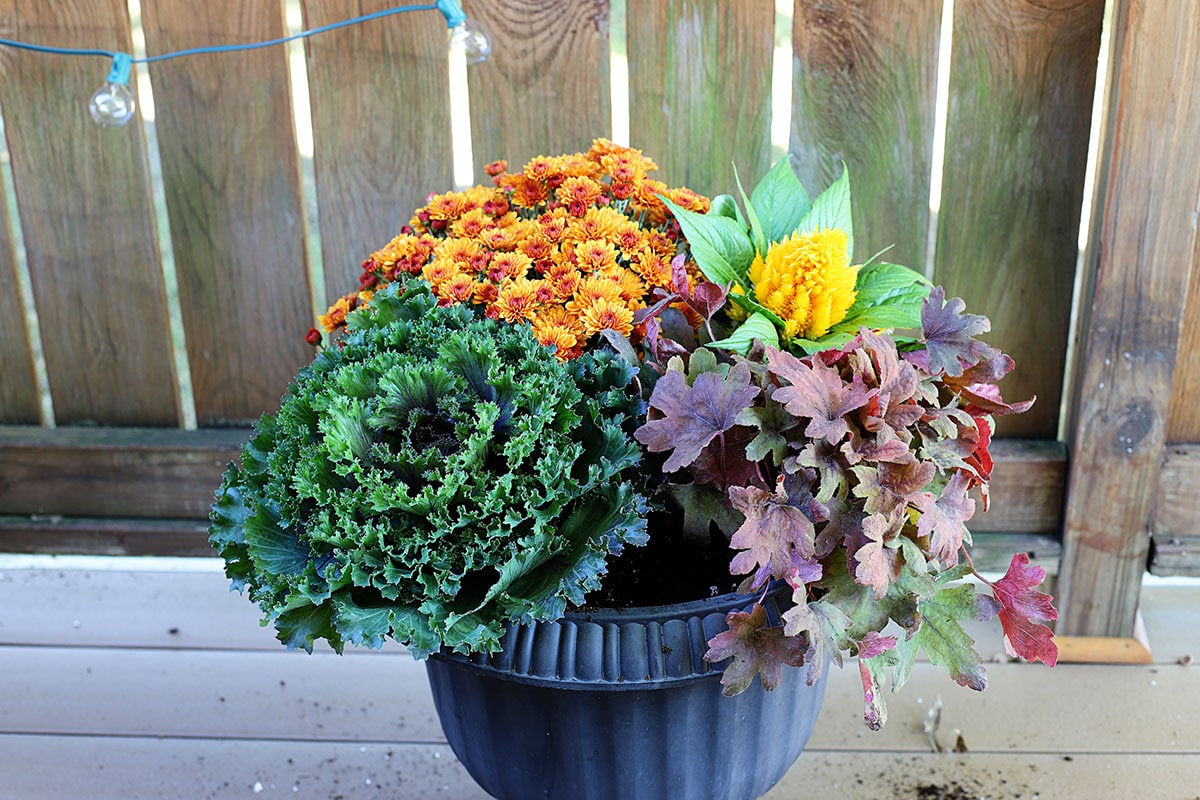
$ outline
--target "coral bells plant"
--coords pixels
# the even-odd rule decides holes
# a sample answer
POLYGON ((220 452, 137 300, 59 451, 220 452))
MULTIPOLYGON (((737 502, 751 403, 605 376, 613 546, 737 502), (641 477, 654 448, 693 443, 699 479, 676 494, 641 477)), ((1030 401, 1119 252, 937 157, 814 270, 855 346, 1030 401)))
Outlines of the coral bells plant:
POLYGON ((219 491, 211 532, 236 585, 247 587, 287 644, 311 649, 315 639, 377 646, 392 637, 422 656, 444 646, 464 652, 493 652, 506 624, 550 619, 586 604, 654 604, 637 591, 680 588, 691 578, 748 595, 704 657, 723 666, 724 692, 736 695, 758 678, 770 690, 795 666, 810 683, 846 653, 859 659, 868 726, 878 729, 887 717, 881 688, 903 686, 921 649, 963 686, 984 689, 986 673, 962 622, 999 616, 1010 654, 1054 665, 1058 655, 1047 624, 1057 617, 1049 596, 1035 590, 1045 574, 1018 553, 1004 576, 991 582, 971 566, 967 521, 988 499, 993 416, 1022 412, 1033 402, 1004 402, 996 384, 1014 368, 1013 360, 978 338, 990 324, 908 268, 874 258, 856 262, 847 173, 811 201, 785 159, 747 195, 706 198, 649 178, 656 165, 640 152, 599 139, 587 152, 534 159, 514 173, 501 161, 487 167, 493 185, 431 196, 403 232, 364 262, 360 288, 338 301, 321 320, 337 336, 297 378, 277 415, 266 415, 219 491), (769 617, 762 602, 772 586, 792 595, 782 619, 769 617))

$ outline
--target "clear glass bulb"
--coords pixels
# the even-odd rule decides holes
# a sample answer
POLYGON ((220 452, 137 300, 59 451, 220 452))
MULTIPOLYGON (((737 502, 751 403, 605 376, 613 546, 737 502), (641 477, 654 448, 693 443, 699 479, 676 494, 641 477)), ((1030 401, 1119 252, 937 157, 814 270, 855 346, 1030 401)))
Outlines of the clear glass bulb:
POLYGON ((450 30, 450 46, 456 50, 461 49, 468 65, 478 64, 486 60, 491 52, 491 41, 483 25, 477 21, 468 20, 450 30))
POLYGON ((94 93, 89 104, 89 110, 96 123, 106 127, 120 127, 126 125, 134 116, 136 105, 132 92, 128 87, 120 83, 108 82, 94 93))

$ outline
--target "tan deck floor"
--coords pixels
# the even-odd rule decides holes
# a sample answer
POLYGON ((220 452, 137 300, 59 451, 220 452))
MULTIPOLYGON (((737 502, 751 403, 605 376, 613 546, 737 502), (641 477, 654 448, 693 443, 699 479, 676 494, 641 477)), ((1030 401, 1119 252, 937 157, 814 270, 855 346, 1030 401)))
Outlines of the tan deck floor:
MULTIPOLYGON (((65 560, 52 567, 0 566, 0 796, 3 800, 142 798, 377 798, 481 800, 486 797, 460 767, 442 738, 421 666, 401 651, 301 654, 286 652, 258 622, 254 606, 226 590, 226 579, 206 561, 187 571, 100 569, 65 560)), ((989 668, 990 686, 982 695, 957 687, 938 669, 919 663, 905 692, 889 697, 889 726, 879 735, 864 729, 857 669, 834 670, 821 718, 807 751, 768 798, 987 798, 1200 800, 1200 666, 1180 664, 1184 655, 1200 659, 1200 587, 1145 588, 1142 607, 1156 663, 1145 666, 1024 665, 1006 662, 995 631, 980 633, 980 653, 998 658, 989 668), (960 733, 968 752, 933 754, 921 726, 938 695, 943 701, 940 740, 951 747, 960 733)))

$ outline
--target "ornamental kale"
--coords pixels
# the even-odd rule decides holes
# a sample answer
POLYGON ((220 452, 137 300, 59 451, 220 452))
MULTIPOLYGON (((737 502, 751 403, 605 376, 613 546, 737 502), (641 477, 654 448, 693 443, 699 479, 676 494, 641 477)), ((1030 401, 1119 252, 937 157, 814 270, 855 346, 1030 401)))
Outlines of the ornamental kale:
POLYGON ((246 587, 286 645, 308 649, 321 637, 340 653, 345 642, 378 647, 390 636, 420 656, 444 646, 463 652, 495 651, 507 620, 553 620, 599 585, 608 557, 645 540, 644 502, 629 477, 642 452, 630 435, 645 406, 626 392, 634 370, 609 352, 561 363, 528 329, 478 317, 467 306, 441 307, 421 280, 377 292, 371 304, 355 312, 340 345, 325 350, 297 376, 277 413, 263 416, 238 465, 229 466, 213 507, 211 535, 236 589, 246 587))

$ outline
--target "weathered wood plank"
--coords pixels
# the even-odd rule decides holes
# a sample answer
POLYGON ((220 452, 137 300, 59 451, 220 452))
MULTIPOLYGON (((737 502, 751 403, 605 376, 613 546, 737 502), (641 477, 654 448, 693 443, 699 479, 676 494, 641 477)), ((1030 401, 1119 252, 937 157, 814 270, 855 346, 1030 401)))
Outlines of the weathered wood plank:
MULTIPOLYGON (((7 520, 1 549, 13 552, 66 552, 111 554, 206 555, 209 549, 199 528, 152 518, 205 519, 225 466, 237 457, 250 432, 246 429, 211 429, 196 431, 96 428, 46 430, 29 426, 0 427, 0 515, 54 515, 68 519, 7 520), (107 522, 92 518, 114 516, 107 522)), ((999 440, 992 445, 996 461, 992 482, 992 510, 976 514, 972 531, 1041 534, 1057 531, 1061 515, 1065 456, 1061 444, 999 440)))
POLYGON ((147 556, 210 557, 216 554, 207 540, 207 523, 202 520, 116 517, 65 517, 57 515, 36 515, 26 516, 0 515, 0 552, 34 554, 85 554, 111 556, 147 556))
POLYGON ((607 136, 612 129, 609 70, 609 0, 517 0, 503 3, 468 3, 466 12, 482 21, 492 33, 492 53, 486 62, 469 68, 472 145, 477 177, 482 176, 481 166, 495 160, 506 159, 514 170, 535 155, 549 155, 586 150, 596 137, 607 136))
POLYGON ((1058 533, 1061 523, 1067 465, 1066 449, 1063 444, 1051 441, 999 439, 993 442, 990 450, 996 463, 991 480, 990 509, 985 512, 976 492, 977 512, 970 522, 970 530, 1010 532, 1058 533))
POLYGON ((627 4, 627 30, 631 145, 642 149, 662 167, 657 177, 672 186, 685 185, 703 194, 735 193, 734 165, 747 191, 770 167, 770 102, 775 4, 769 0, 744 0, 734 3, 711 0, 655 0, 627 4))
MULTIPOLYGON (((1200 766, 1188 755, 1171 756, 1142 754, 1098 755, 1083 753, 1076 747, 1049 754, 1019 755, 977 752, 968 736, 964 741, 971 752, 959 754, 950 753, 898 754, 857 750, 833 752, 806 750, 778 786, 762 800, 793 800, 800 797, 907 798, 1012 798, 1016 800, 1044 798, 1083 798, 1187 797, 1200 780, 1200 766)), ((954 747, 954 728, 943 728, 946 748, 954 747)))
POLYGON ((1200 494, 1200 444, 1168 445, 1158 480, 1151 523, 1152 545, 1150 571, 1158 575, 1181 575, 1200 576, 1200 503, 1196 502, 1200 494))
MULTIPOLYGON (((246 52, 199 56, 163 62, 150 67, 157 98, 156 121, 198 424, 242 424, 275 407, 294 372, 313 356, 304 338, 312 317, 304 235, 305 225, 285 48, 275 47, 246 52)), ((217 0, 199 5, 188 0, 157 0, 142 7, 148 54, 220 44, 258 42, 284 35, 283 5, 217 0)))
MULTIPOLYGON (((6 677, 6 701, 0 709, 0 734, 70 734, 92 736, 148 736, 289 741, 312 740, 435 744, 444 742, 423 666, 407 655, 359 652, 349 655, 240 651, 143 650, 0 646, 0 665, 6 677)), ((889 725, 865 742, 861 680, 854 663, 831 669, 824 709, 809 746, 817 750, 875 749, 914 753, 928 752, 929 744, 920 727, 934 697, 943 696, 943 730, 960 729, 974 751, 1021 753, 1086 751, 1117 754, 1129 749, 1128 727, 1137 721, 1137 751, 1145 753, 1195 753, 1200 739, 1200 670, 1146 666, 1129 668, 1116 675, 1094 666, 1065 665, 1054 669, 1018 663, 988 663, 989 687, 981 694, 955 686, 943 668, 922 661, 901 693, 888 695, 889 725), (1065 698, 1071 698, 1070 725, 1062 725, 1065 698), (1077 698, 1105 696, 1105 703, 1085 703, 1077 698)))
POLYGON ((5 790, 14 798, 124 800, 135 798, 205 798, 209 800, 242 800, 255 797, 346 798, 385 797, 407 800, 489 800, 444 744, 355 743, 324 741, 287 742, 234 739, 190 739, 150 737, 32 736, 0 735, 0 768, 6 773, 5 790))
POLYGON ((26 324, 17 271, 18 267, 12 235, 9 205, 6 192, 0 192, 0 275, 7 289, 0 293, 0 327, 5 333, 0 339, 0 375, 5 376, 0 383, 0 424, 37 424, 40 416, 40 401, 33 363, 33 356, 26 324))
MULTIPOLYGON (((1193 268, 1178 354, 1178 361, 1168 417, 1167 435, 1168 441, 1185 442, 1200 442, 1200 404, 1195 401, 1200 392, 1200 269, 1193 268)), ((1198 237, 1192 260, 1194 264, 1200 264, 1200 237, 1198 237)))
POLYGON ((166 429, 110 428, 46 429, 14 426, 0 428, 0 513, 97 516, 205 518, 225 465, 237 455, 249 432, 242 430, 183 431, 166 429))
POLYGON ((956 4, 942 199, 939 213, 935 278, 950 294, 963 297, 970 309, 991 317, 993 333, 988 341, 1015 357, 1017 368, 1005 382, 1005 395, 1019 400, 1037 394, 1039 402, 1026 414, 997 420, 1000 436, 1055 437, 1067 345, 1098 48, 1104 8, 1104 0, 986 1, 956 4))
POLYGON ((814 195, 840 175, 843 160, 849 169, 855 202, 854 228, 858 260, 864 260, 885 247, 894 246, 884 258, 924 272, 927 245, 938 48, 942 3, 937 0, 890 0, 870 3, 797 0, 793 20, 793 107, 790 151, 794 156, 801 180, 814 195))
MULTIPOLYGON (((145 142, 138 122, 123 129, 102 129, 94 123, 87 109, 88 100, 101 82, 108 66, 99 60, 6 51, 0 66, 0 94, 4 99, 5 125, 30 274, 43 335, 43 349, 57 423, 96 422, 103 424, 177 425, 179 415, 159 254, 154 233, 145 142)), ((128 8, 122 0, 74 0, 52 3, 5 1, 0 3, 0 25, 11 38, 53 46, 131 50, 128 8)), ((17 358, 16 369, 17 389, 30 378, 30 367, 17 358)), ((10 334, 22 327, 5 328, 5 352, 22 338, 10 334)))
POLYGON ((1104 212, 1098 236, 1096 290, 1084 356, 1081 395, 1072 437, 1073 449, 1064 532, 1066 550, 1060 578, 1061 602, 1060 634, 1130 636, 1150 542, 1148 530, 1160 477, 1167 417, 1186 296, 1196 248, 1195 210, 1200 204, 1200 151, 1195 146, 1195 131, 1200 129, 1200 96, 1193 90, 1200 81, 1200 0, 1170 6, 1121 1, 1114 11, 1112 91, 1106 108, 1110 121, 1101 156, 1107 160, 1104 212))
POLYGON ((310 798, 396 797, 406 800, 488 800, 489 796, 473 782, 447 745, 367 744, 322 741, 292 742, 136 737, 16 736, 0 734, 0 768, 7 773, 6 788, 16 798, 115 800, 174 797, 221 799, 280 796, 310 798))
MULTIPOLYGON (((359 263, 397 234, 429 192, 450 190, 453 180, 449 106, 449 82, 445 18, 435 11, 403 14, 325 33, 306 40, 315 154, 314 166, 321 223, 321 243, 327 296, 331 301, 358 287, 359 263)), ((305 27, 310 29, 339 21, 351 14, 368 14, 394 6, 389 0, 362 0, 355 4, 303 0, 305 27)))
MULTIPOLYGON (((488 796, 471 779, 447 746, 229 740, 0 735, 0 767, 6 774, 6 788, 16 797, 36 797, 48 800, 124 800, 154 797, 191 797, 221 800, 261 796, 366 797, 380 794, 410 800, 487 800, 488 796)), ((832 751, 809 748, 765 800, 794 800, 799 797, 910 798, 942 788, 948 797, 1188 797, 1200 780, 1200 762, 1190 754, 1087 754, 1074 750, 1043 754, 967 753, 963 754, 899 753, 869 749, 869 738, 857 749, 832 751)))

